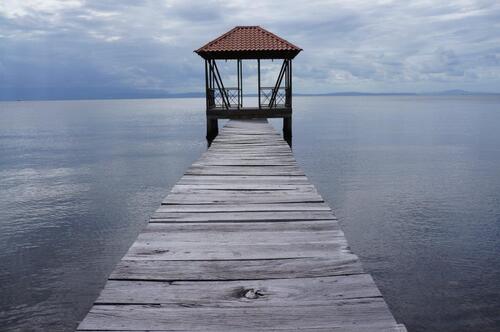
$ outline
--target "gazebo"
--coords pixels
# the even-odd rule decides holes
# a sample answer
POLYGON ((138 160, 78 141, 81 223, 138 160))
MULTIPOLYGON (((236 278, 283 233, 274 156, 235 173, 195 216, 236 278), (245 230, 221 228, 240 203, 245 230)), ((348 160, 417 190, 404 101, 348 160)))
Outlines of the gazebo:
POLYGON ((194 51, 205 60, 206 109, 207 123, 207 139, 212 140, 218 133, 218 119, 279 118, 283 118, 283 132, 286 139, 290 139, 292 135, 292 60, 302 49, 266 30, 258 26, 238 26, 194 51), (245 107, 243 101, 243 81, 242 60, 257 60, 257 94, 258 102, 256 107, 245 107), (274 86, 261 87, 261 63, 262 59, 283 60, 281 67, 274 86), (236 60, 237 82, 237 87, 228 87, 222 80, 216 60, 236 60))

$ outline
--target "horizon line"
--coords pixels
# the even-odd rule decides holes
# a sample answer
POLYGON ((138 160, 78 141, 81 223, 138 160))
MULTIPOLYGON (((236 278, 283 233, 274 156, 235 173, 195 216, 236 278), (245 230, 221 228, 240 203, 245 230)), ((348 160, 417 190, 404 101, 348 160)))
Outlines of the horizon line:
MULTIPOLYGON (((56 101, 79 100, 121 100, 144 99, 167 99, 204 98, 206 93, 202 92, 170 93, 166 92, 163 93, 155 91, 147 90, 142 93, 117 93, 114 95, 94 96, 90 95, 86 96, 82 96, 71 95, 67 97, 63 96, 41 96, 22 98, 2 98, 0 95, 0 102, 33 101, 56 101)), ((349 96, 353 97, 360 96, 481 96, 495 96, 500 95, 500 92, 494 92, 472 91, 457 89, 432 92, 362 92, 354 91, 338 92, 312 93, 296 92, 293 96, 307 96, 311 97, 332 96, 349 96)), ((242 95, 245 97, 258 97, 257 93, 251 93, 242 95)))

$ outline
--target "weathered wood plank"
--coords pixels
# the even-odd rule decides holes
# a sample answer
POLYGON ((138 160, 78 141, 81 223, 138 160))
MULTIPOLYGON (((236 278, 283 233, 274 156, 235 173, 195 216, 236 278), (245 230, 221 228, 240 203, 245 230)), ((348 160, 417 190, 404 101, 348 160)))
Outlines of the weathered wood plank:
POLYGON ((282 329, 310 328, 315 326, 322 327, 341 328, 345 326, 371 326, 374 332, 396 325, 382 298, 368 298, 366 299, 353 299, 333 302, 332 304, 323 306, 307 306, 224 308, 187 307, 167 305, 94 305, 86 318, 80 325, 80 329, 99 329, 118 330, 122 329, 137 330, 155 330, 164 328, 168 326, 171 331, 223 331, 244 328, 258 330, 273 330, 278 326, 282 329))
POLYGON ((156 212, 151 218, 150 222, 221 222, 262 221, 297 221, 320 220, 334 220, 335 218, 330 211, 278 211, 272 212, 251 211, 247 212, 206 212, 202 213, 170 212, 156 212))
POLYGON ((238 159, 240 160, 226 158, 226 159, 203 160, 192 164, 193 167, 216 166, 239 166, 243 167, 254 166, 286 166, 293 165, 293 163, 289 161, 285 160, 270 160, 248 159, 238 159))
MULTIPOLYGON (((333 331, 350 332, 408 332, 401 323, 396 325, 392 326, 373 327, 375 326, 359 326, 355 325, 351 326, 334 327, 320 328, 301 328, 283 329, 279 327, 273 328, 272 331, 288 332, 329 332, 333 331)), ((254 332, 257 330, 250 328, 239 328, 235 330, 225 329, 224 332, 254 332)), ((79 330, 77 331, 96 332, 101 332, 105 330, 89 330, 79 330)), ((170 332, 174 330, 163 330, 154 330, 154 332, 170 332)), ((114 330, 112 331, 119 332, 131 332, 132 330, 114 330)), ((150 330, 134 330, 132 331, 141 332, 153 332, 150 330)), ((207 332, 221 332, 218 330, 204 330, 207 332)), ((182 330, 185 332, 187 330, 182 330)))
POLYGON ((322 277, 364 273, 356 255, 346 252, 338 256, 333 254, 328 257, 300 258, 278 259, 244 260, 239 259, 229 260, 169 261, 163 260, 129 260, 125 258, 119 262, 115 269, 110 275, 110 279, 145 280, 161 280, 166 281, 189 280, 241 280, 322 277))
POLYGON ((304 257, 325 257, 342 256, 347 246, 345 238, 336 238, 335 241, 325 242, 301 243, 234 244, 216 243, 191 243, 187 246, 181 243, 149 243, 135 241, 123 259, 148 260, 218 260, 241 259, 271 259, 304 257))
POLYGON ((273 203, 277 204, 294 203, 300 203, 304 202, 311 203, 323 203, 324 201, 322 197, 318 194, 312 193, 297 192, 251 191, 247 191, 243 192, 238 192, 224 193, 224 192, 208 194, 191 194, 171 193, 163 200, 162 204, 233 204, 237 203, 250 204, 266 204, 273 203))
POLYGON ((268 176, 272 175, 295 176, 304 176, 304 172, 299 168, 295 166, 221 166, 203 167, 199 167, 193 166, 188 169, 185 174, 190 175, 231 175, 254 176, 268 176))
POLYGON ((310 184, 310 183, 306 176, 261 176, 257 177, 255 176, 239 175, 207 176, 185 175, 179 180, 178 184, 196 184, 200 183, 207 184, 225 184, 229 183, 242 184, 250 183, 259 184, 286 184, 290 185, 295 184, 310 184))
POLYGON ((175 212, 191 212, 195 213, 212 212, 266 212, 273 211, 277 212, 284 211, 331 211, 330 207, 324 203, 298 203, 276 204, 270 204, 264 203, 262 204, 202 204, 180 205, 162 205, 157 209, 156 213, 175 212))
POLYGON ((219 243, 225 245, 260 245, 272 243, 275 244, 287 244, 291 243, 300 244, 304 244, 329 242, 333 242, 344 239, 344 234, 341 230, 317 231, 283 231, 279 232, 266 230, 262 231, 251 231, 227 232, 219 230, 218 231, 208 230, 195 232, 193 231, 185 232, 181 231, 171 232, 166 232, 165 229, 151 228, 148 227, 148 231, 142 231, 135 243, 147 246, 160 246, 166 243, 170 246, 180 244, 185 245, 187 248, 193 244, 197 245, 219 243))
MULTIPOLYGON (((141 234, 146 233, 167 233, 180 232, 184 233, 191 232, 221 232, 225 233, 232 232, 259 232, 264 231, 277 233, 290 231, 299 232, 312 232, 333 231, 340 230, 338 222, 329 220, 323 221, 297 221, 292 223, 260 222, 240 222, 236 223, 228 222, 223 222, 197 223, 193 222, 185 223, 150 223, 142 230, 141 234)), ((184 235, 189 237, 189 234, 184 235)))
POLYGON ((108 282, 95 304, 179 304, 188 306, 221 307, 289 306, 304 305, 329 305, 336 301, 347 299, 377 297, 381 296, 372 279, 368 274, 360 274, 356 275, 310 278, 282 279, 223 281, 172 282, 156 281, 141 281, 113 280, 108 282))
POLYGON ((270 194, 275 195, 290 195, 307 194, 311 193, 319 195, 314 186, 308 185, 283 185, 279 186, 254 184, 247 184, 245 185, 177 185, 172 188, 171 193, 174 194, 183 194, 206 195, 231 195, 235 194, 266 195, 270 194))
POLYGON ((205 155, 197 161, 203 162, 208 161, 206 162, 217 161, 221 162, 228 161, 232 162, 237 161, 251 161, 253 162, 260 161, 264 162, 269 161, 275 161, 288 162, 293 165, 298 164, 292 154, 285 156, 278 156, 261 154, 257 155, 253 154, 241 154, 237 156, 224 154, 220 153, 215 153, 215 152, 208 155, 205 155), (224 157, 223 161, 220 157, 224 157))

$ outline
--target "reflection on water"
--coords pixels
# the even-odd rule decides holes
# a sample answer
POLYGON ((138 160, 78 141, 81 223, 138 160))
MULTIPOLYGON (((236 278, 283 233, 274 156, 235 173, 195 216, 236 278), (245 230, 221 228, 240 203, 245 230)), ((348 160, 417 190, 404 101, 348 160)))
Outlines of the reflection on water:
POLYGON ((380 287, 397 319, 407 324, 409 331, 499 331, 500 281, 500 138, 500 97, 370 97, 366 98, 316 98, 313 103, 303 98, 296 102, 294 141, 294 152, 309 177, 336 211, 351 246, 380 287))
POLYGON ((149 214, 154 211, 169 188, 206 147, 203 138, 204 122, 200 100, 188 100, 170 101, 143 101, 24 102, 0 104, 0 257, 0 330, 29 330, 70 331, 85 313, 111 269, 124 253, 146 221, 149 214))
MULTIPOLYGON (((492 97, 300 97, 295 100, 293 151, 311 180, 335 209, 353 249, 362 259, 366 269, 372 273, 398 320, 406 323, 410 331, 495 331, 499 329, 498 312, 500 301, 499 275, 500 185, 500 99, 492 97)), ((206 147, 205 135, 204 100, 200 99, 34 102, 0 103, 0 327, 4 330, 38 330, 71 331, 88 309, 115 263, 120 259, 168 190, 206 147)), ((281 132, 281 122, 272 121, 281 132)))

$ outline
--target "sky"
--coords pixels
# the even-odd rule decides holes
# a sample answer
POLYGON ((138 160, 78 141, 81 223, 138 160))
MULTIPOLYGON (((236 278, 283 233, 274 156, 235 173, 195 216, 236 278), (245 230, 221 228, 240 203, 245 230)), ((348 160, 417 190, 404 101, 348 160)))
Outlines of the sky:
MULTIPOLYGON (((237 25, 260 25, 304 49, 294 61, 294 91, 300 93, 357 92, 428 92, 456 89, 500 93, 500 0, 416 0, 401 1, 379 0, 282 1, 236 0, 232 1, 148 0, 0 0, 0 99, 21 99, 83 97, 128 97, 204 91, 203 60, 192 51, 237 25)), ((244 68, 249 84, 255 80, 255 62, 247 61, 244 68)), ((225 64, 225 79, 234 77, 236 65, 225 64)), ((277 63, 268 64, 267 78, 272 77, 277 63)))

